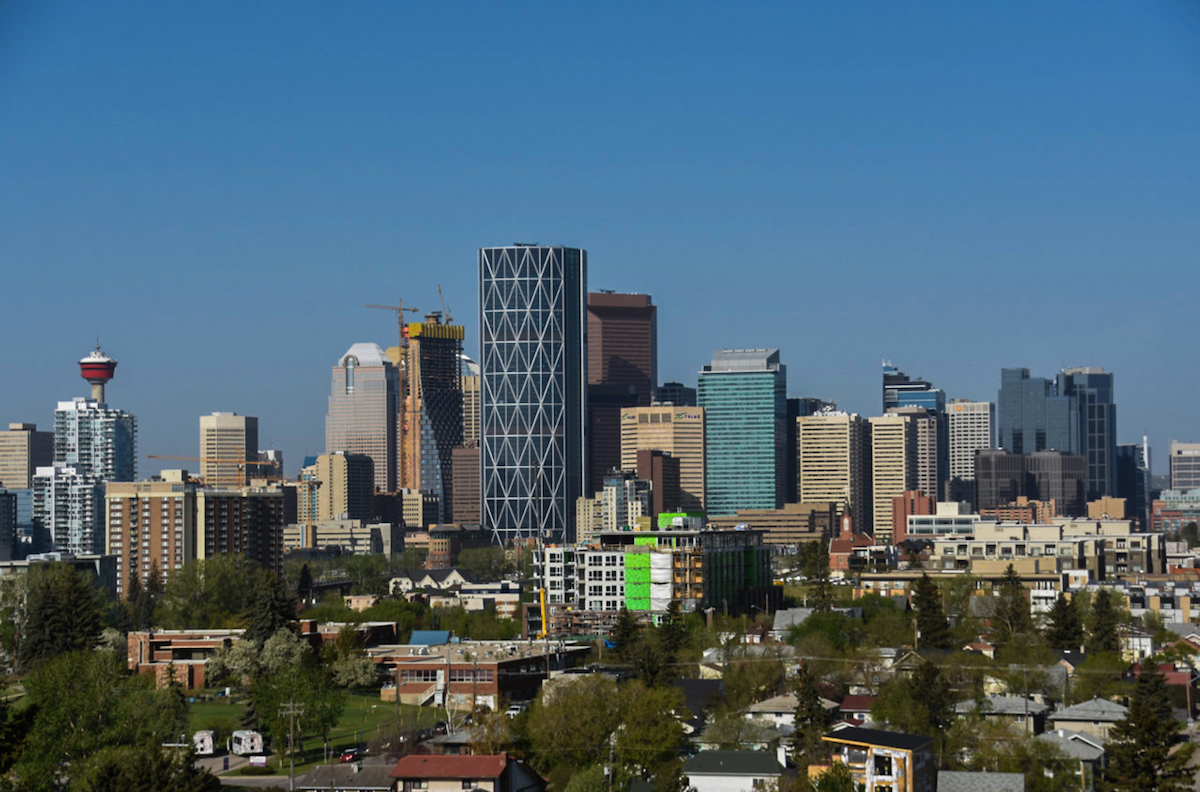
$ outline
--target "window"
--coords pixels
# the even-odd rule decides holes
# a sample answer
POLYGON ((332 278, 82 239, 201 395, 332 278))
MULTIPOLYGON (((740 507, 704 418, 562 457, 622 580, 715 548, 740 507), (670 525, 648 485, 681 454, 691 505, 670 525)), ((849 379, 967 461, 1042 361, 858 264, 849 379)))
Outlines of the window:
POLYGON ((874 758, 874 774, 877 776, 892 776, 892 757, 876 755, 874 758))

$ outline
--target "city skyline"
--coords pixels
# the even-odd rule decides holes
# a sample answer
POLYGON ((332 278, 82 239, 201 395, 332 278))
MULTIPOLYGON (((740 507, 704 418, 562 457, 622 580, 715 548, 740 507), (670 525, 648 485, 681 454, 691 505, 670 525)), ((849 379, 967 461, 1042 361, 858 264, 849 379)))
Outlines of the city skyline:
POLYGON ((719 348, 777 347, 790 370, 789 395, 824 397, 859 415, 877 414, 879 361, 886 359, 956 398, 996 401, 1000 368, 1022 367, 1046 376, 1073 366, 1102 366, 1116 376, 1120 444, 1151 437, 1154 470, 1165 473, 1169 440, 1188 441, 1196 377, 1186 365, 1166 378, 1165 359, 1195 360, 1187 299, 1200 282, 1190 260, 1198 244, 1200 162, 1185 130, 1197 127, 1200 21, 1193 4, 1167 2, 1147 7, 1102 2, 1085 13, 1030 3, 985 9, 933 4, 916 9, 835 7, 742 10, 735 21, 712 5, 694 9, 678 42, 656 35, 675 21, 663 10, 534 8, 527 16, 483 9, 465 19, 446 9, 322 9, 263 3, 251 8, 179 9, 120 2, 108 8, 9 6, 0 111, 4 268, 17 305, 0 317, 0 328, 23 344, 7 361, 14 387, 0 395, 0 420, 50 426, 54 403, 88 393, 71 363, 99 339, 123 363, 107 398, 140 417, 141 454, 194 454, 196 417, 223 410, 260 417, 260 445, 281 448, 291 474, 305 456, 322 452, 328 364, 356 342, 392 345, 394 322, 362 304, 403 298, 424 311, 439 309, 437 283, 466 333, 465 353, 479 359, 475 250, 520 239, 575 245, 590 251, 590 289, 650 294, 658 307, 659 379, 695 386, 695 372, 719 348), (540 56, 508 52, 499 42, 583 25, 582 56, 548 70, 540 56), (500 205, 478 186, 519 177, 527 189, 500 205), (1105 321, 1045 321, 1083 310, 1105 321), (250 333, 281 335, 276 345, 246 344, 250 333))

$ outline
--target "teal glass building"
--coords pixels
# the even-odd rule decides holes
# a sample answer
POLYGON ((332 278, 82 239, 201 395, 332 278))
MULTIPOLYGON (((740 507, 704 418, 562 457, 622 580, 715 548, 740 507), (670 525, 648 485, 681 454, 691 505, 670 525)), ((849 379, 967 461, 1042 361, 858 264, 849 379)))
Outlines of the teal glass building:
POLYGON ((719 350, 699 374, 697 394, 699 406, 705 407, 706 505, 709 515, 731 515, 742 509, 775 509, 782 505, 784 492, 786 397, 786 367, 780 363, 779 349, 719 350))

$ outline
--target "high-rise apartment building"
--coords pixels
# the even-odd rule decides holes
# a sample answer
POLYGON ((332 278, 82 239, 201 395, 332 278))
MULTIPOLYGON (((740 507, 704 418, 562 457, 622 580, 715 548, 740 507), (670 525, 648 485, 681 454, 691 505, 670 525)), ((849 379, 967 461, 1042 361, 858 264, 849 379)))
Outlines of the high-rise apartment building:
POLYGON ((679 463, 680 509, 685 512, 697 512, 705 510, 705 412, 703 408, 666 405, 632 408, 622 410, 620 430, 621 454, 620 467, 625 470, 636 470, 638 452, 644 450, 658 450, 669 454, 679 463))
POLYGON ((59 402, 55 413, 54 462, 77 468, 103 481, 133 481, 136 475, 136 419, 130 414, 89 398, 78 397, 70 401, 59 402))
POLYGON ((373 460, 375 487, 381 491, 390 492, 397 490, 401 385, 397 369, 377 343, 356 343, 334 364, 325 428, 327 453, 341 451, 369 456, 373 460))
POLYGON ((105 523, 103 510, 104 480, 82 465, 56 464, 37 469, 34 479, 33 498, 34 550, 52 550, 80 555, 98 554, 103 552, 105 523))
POLYGON ((796 423, 798 456, 798 500, 804 504, 837 503, 841 512, 848 506, 856 522, 862 525, 871 525, 870 470, 870 424, 858 414, 826 410, 813 415, 799 417, 796 423))
POLYGON ((479 526, 481 521, 480 506, 480 448, 476 445, 453 449, 451 455, 454 483, 448 518, 452 524, 479 526))
POLYGON ((1114 399, 1114 375, 1096 367, 1065 368, 1057 377, 1057 391, 1060 395, 1075 398, 1078 411, 1080 450, 1087 462, 1086 501, 1116 495, 1116 451, 1117 411, 1114 399))
POLYGON ((943 461, 939 454, 939 448, 946 418, 945 414, 936 412, 917 406, 890 408, 886 414, 906 415, 912 419, 913 439, 913 449, 915 469, 915 489, 933 498, 944 497, 943 493, 944 469, 940 466, 943 461))
POLYGON ((463 401, 463 444, 469 446, 478 446, 480 438, 480 368, 478 363, 464 354, 460 358, 461 363, 460 370, 461 374, 460 378, 463 401))
POLYGON ((492 531, 497 544, 510 539, 536 538, 564 542, 573 542, 576 499, 584 494, 587 463, 587 367, 585 299, 587 284, 587 252, 577 248, 516 245, 479 250, 480 295, 481 407, 481 487, 483 528, 492 531))
POLYGON ((320 482, 316 490, 316 521, 326 521, 344 519, 371 521, 374 513, 374 492, 375 484, 373 459, 365 455, 341 452, 318 455, 311 469, 316 480, 320 482))
POLYGON ((786 489, 783 480, 785 469, 783 432, 786 415, 786 367, 780 363, 779 349, 729 349, 716 352, 711 362, 699 373, 698 402, 705 410, 706 483, 705 497, 708 514, 717 515, 735 514, 739 509, 772 509, 781 506, 786 489))
POLYGON ((657 380, 657 309, 648 294, 621 294, 605 291, 587 294, 587 326, 589 439, 588 486, 590 492, 599 492, 607 472, 620 465, 620 414, 624 408, 650 405, 657 380))
POLYGON ((689 387, 677 382, 665 383, 654 389, 652 400, 651 404, 662 405, 671 405, 679 407, 697 407, 697 396, 696 389, 689 387))
POLYGON ((248 460, 258 460, 258 418, 240 415, 233 412, 216 412, 199 418, 200 436, 201 477, 209 487, 239 487, 248 484, 251 477, 257 470, 257 465, 248 464, 248 460))
POLYGON ((998 446, 1011 453, 1026 454, 1046 450, 1054 450, 1073 455, 1082 453, 1082 443, 1079 433, 1079 411, 1077 401, 1073 396, 1060 393, 1054 381, 1043 378, 1031 378, 1029 369, 1007 368, 1001 370, 1001 385, 998 395, 998 446))
POLYGON ((917 471, 917 428, 913 416, 890 414, 869 419, 871 435, 872 507, 872 517, 873 535, 877 543, 889 544, 892 537, 893 517, 892 513, 893 499, 908 490, 916 489, 917 471))
POLYGON ((110 482, 106 484, 104 499, 107 518, 106 552, 117 557, 117 593, 120 598, 128 597, 128 587, 134 575, 143 586, 150 578, 152 570, 158 570, 160 580, 197 557, 196 500, 197 484, 182 470, 166 470, 158 478, 139 482, 110 482))
POLYGON ((444 506, 452 493, 451 451, 463 444, 463 399, 461 369, 462 345, 465 336, 463 326, 441 322, 441 314, 429 314, 423 323, 409 323, 405 375, 400 484, 402 488, 422 491, 436 495, 440 501, 437 522, 444 522, 444 506))
POLYGON ((1169 467, 1170 489, 1181 491, 1200 488, 1200 443, 1185 443, 1172 440, 1170 444, 1169 459, 1169 467))
POLYGON ((54 434, 48 431, 38 431, 34 423, 10 423, 7 431, 0 432, 0 487, 12 490, 27 490, 32 488, 34 475, 37 468, 52 465, 54 457, 54 434))
POLYGON ((946 413, 948 428, 949 462, 949 499, 953 501, 974 500, 975 462, 976 451, 994 448, 993 436, 995 409, 993 403, 956 399, 949 403, 946 413))
POLYGON ((289 505, 288 498, 294 496, 294 490, 273 483, 268 485, 221 489, 196 489, 196 557, 207 559, 219 554, 240 554, 249 557, 267 569, 279 573, 282 568, 283 538, 285 526, 289 524, 289 511, 295 511, 295 503, 289 505))

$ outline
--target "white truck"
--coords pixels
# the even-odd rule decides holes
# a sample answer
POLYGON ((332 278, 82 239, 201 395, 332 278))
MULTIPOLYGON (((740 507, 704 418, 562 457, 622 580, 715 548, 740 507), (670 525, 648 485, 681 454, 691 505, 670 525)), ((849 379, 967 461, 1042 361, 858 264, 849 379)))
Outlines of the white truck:
POLYGON ((214 753, 214 731, 210 730, 202 730, 194 733, 193 738, 194 749, 197 756, 212 756, 214 753))
POLYGON ((245 730, 234 731, 230 739, 229 750, 233 755, 244 756, 263 753, 263 739, 261 734, 255 731, 245 730))

